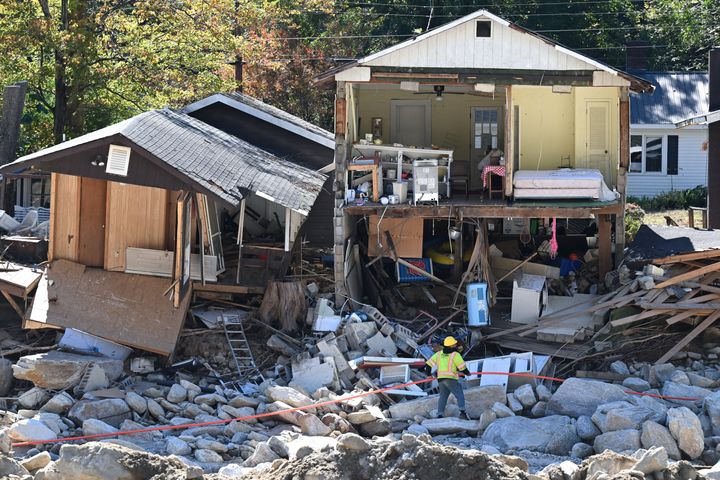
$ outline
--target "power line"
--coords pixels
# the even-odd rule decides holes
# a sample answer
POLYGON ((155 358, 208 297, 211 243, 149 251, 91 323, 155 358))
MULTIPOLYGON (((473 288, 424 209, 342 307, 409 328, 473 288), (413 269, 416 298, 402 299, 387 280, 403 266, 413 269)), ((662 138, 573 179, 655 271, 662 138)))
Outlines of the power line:
MULTIPOLYGON (((578 6, 594 4, 607 4, 608 0, 590 0, 592 1, 580 2, 564 1, 560 2, 526 3, 522 3, 510 5, 507 7, 532 6, 578 6)), ((380 6, 387 7, 410 8, 423 8, 430 9, 432 6, 425 4, 398 4, 374 2, 353 2, 351 1, 346 4, 362 7, 365 6, 380 6)), ((482 5, 476 4, 466 4, 464 5, 450 5, 436 6, 436 8, 473 8, 477 9, 488 8, 497 8, 501 6, 494 4, 486 4, 482 5)), ((631 3, 642 3, 646 0, 625 0, 631 3)))

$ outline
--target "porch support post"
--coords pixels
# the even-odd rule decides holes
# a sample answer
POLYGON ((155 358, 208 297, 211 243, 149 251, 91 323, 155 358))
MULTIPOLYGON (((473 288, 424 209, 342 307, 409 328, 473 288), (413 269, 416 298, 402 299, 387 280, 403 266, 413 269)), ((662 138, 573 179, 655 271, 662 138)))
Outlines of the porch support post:
POLYGON ((506 174, 504 178, 505 183, 504 194, 507 196, 511 196, 513 191, 513 181, 514 163, 513 140, 514 136, 519 132, 513 132, 513 114, 512 89, 512 85, 506 85, 505 126, 505 146, 504 153, 506 174))
POLYGON ((607 273, 612 270, 612 245, 611 230, 610 215, 600 214, 598 217, 598 232, 599 266, 599 282, 602 284, 607 273))
POLYGON ((337 82, 336 88, 335 111, 335 179, 334 184, 335 200, 333 221, 334 241, 334 270, 335 292, 335 303, 340 306, 348 296, 344 275, 346 228, 348 224, 344 210, 345 186, 347 171, 347 150, 346 141, 347 121, 346 82, 337 82))
POLYGON ((620 194, 620 205, 615 220, 616 230, 615 243, 616 245, 615 264, 616 268, 622 260, 625 246, 625 220, 624 216, 627 186, 627 173, 629 169, 630 154, 629 149, 630 123, 629 92, 628 87, 621 87, 619 107, 619 167, 617 175, 617 189, 620 194))

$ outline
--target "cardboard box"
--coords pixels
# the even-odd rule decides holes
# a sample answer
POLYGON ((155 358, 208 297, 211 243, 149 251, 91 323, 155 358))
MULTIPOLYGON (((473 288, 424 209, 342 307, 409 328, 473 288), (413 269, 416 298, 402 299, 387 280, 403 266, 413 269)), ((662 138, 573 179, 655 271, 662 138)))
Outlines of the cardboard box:
MULTIPOLYGON (((424 222, 423 218, 416 217, 414 218, 384 218, 380 223, 380 244, 386 248, 387 238, 385 233, 387 230, 391 234, 398 256, 404 258, 422 258, 423 228, 424 222)), ((374 257, 378 256, 382 254, 382 249, 378 245, 378 215, 373 215, 369 217, 369 235, 368 246, 369 256, 374 257)))
POLYGON ((503 218, 503 234, 510 235, 520 235, 527 228, 529 228, 530 219, 524 218, 503 218))
POLYGON ((513 287, 511 317, 511 322, 525 324, 536 324, 542 313, 542 309, 547 306, 548 293, 545 276, 525 274, 521 274, 513 279, 513 287))

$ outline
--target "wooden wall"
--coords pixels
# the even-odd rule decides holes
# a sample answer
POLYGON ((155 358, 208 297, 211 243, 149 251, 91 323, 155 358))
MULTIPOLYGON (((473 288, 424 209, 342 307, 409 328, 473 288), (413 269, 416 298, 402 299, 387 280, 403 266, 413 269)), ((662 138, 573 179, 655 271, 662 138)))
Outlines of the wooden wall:
POLYGON ((78 262, 88 266, 103 267, 107 270, 121 271, 125 269, 126 247, 132 247, 165 250, 174 250, 175 226, 174 218, 176 193, 168 190, 52 173, 52 181, 49 260, 65 259, 78 262))

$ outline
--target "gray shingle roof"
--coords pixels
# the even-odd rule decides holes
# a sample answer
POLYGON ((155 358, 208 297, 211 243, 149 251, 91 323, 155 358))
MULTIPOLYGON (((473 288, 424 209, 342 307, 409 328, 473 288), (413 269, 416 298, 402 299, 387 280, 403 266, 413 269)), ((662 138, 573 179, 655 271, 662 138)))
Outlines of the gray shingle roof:
POLYGON ((656 88, 653 94, 631 95, 631 124, 635 125, 650 124, 671 124, 695 115, 708 111, 708 74, 701 72, 643 72, 638 75, 653 83, 656 88))
POLYGON ((310 211, 327 176, 277 157, 249 143, 187 115, 165 109, 146 112, 124 121, 26 156, 9 165, 20 164, 87 143, 116 135, 120 135, 152 155, 192 181, 198 183, 224 201, 232 205, 239 205, 240 200, 250 192, 264 196, 279 204, 305 214, 310 211))

